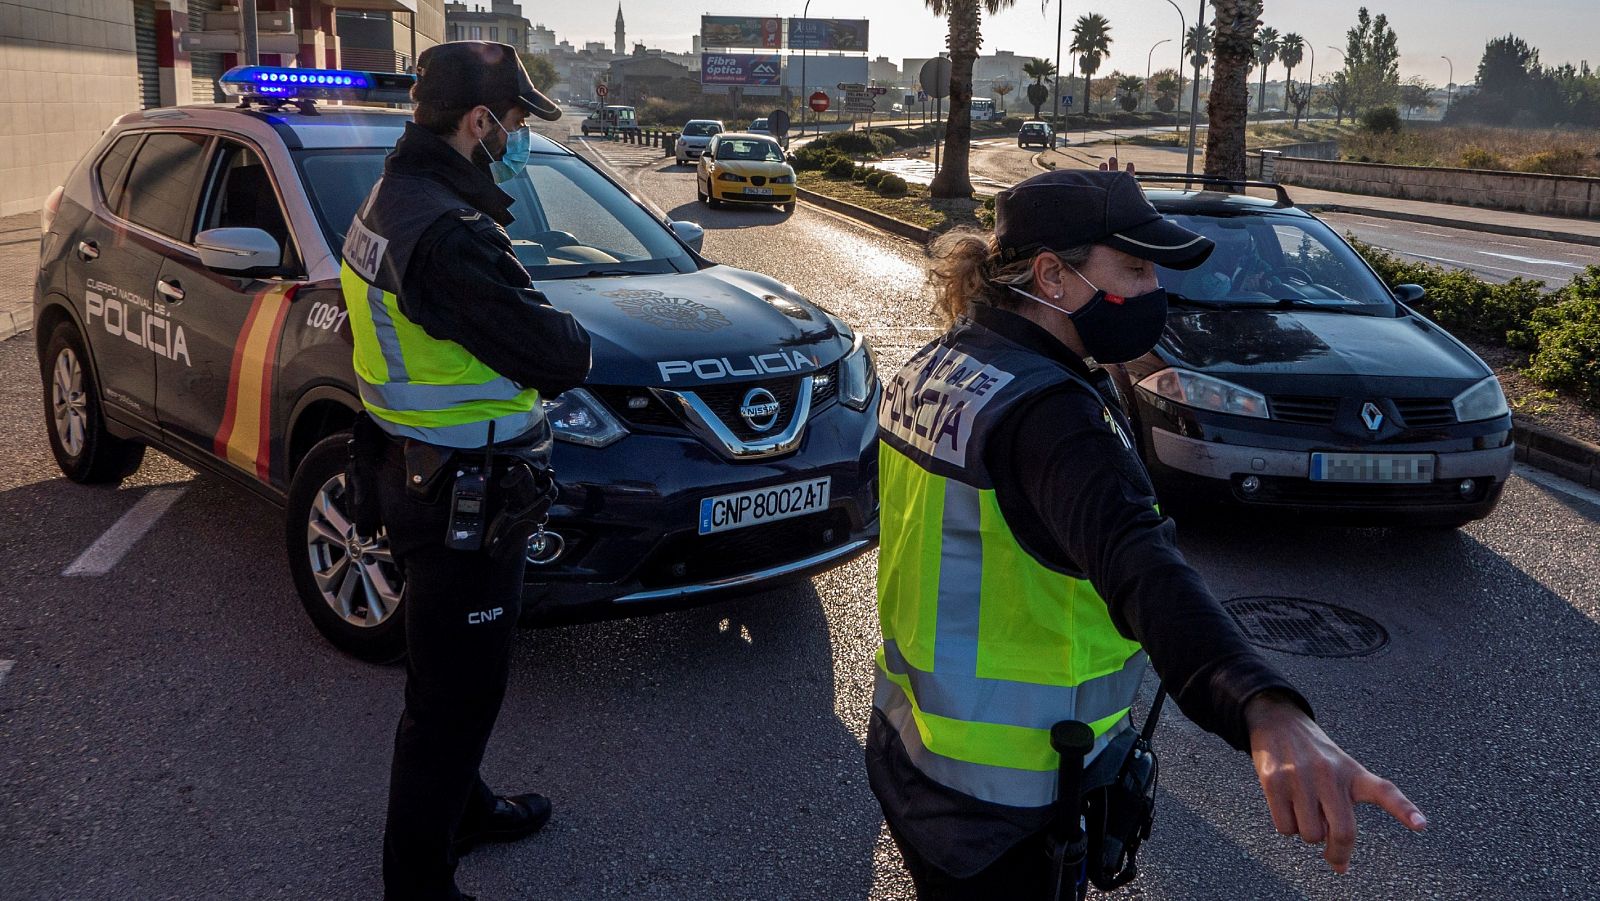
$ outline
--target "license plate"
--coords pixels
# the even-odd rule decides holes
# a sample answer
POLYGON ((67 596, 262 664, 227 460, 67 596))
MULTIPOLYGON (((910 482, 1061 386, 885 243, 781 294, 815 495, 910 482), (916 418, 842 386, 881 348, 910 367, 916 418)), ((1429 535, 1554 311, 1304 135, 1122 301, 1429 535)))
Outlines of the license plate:
POLYGON ((1395 455, 1347 453, 1312 453, 1310 463, 1310 478, 1315 481, 1402 484, 1432 482, 1434 477, 1435 457, 1428 454, 1395 455))
POLYGON ((711 534, 804 515, 828 508, 831 476, 800 482, 745 491, 703 499, 700 506, 698 534, 711 534))
POLYGON ((761 187, 748 187, 745 192, 746 194, 762 196, 769 196, 773 195, 773 189, 761 187))

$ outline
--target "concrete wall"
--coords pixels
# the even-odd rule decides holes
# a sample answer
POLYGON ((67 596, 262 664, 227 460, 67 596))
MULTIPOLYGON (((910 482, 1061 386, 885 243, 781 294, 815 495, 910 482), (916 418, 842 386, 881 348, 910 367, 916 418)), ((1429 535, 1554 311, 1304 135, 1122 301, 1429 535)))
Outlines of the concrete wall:
POLYGON ((115 117, 139 107, 134 47, 133 8, 128 0, 0 0, 0 216, 35 211, 115 117))
POLYGON ((1461 169, 1395 166, 1379 164, 1298 159, 1285 156, 1277 161, 1277 178, 1284 183, 1308 188, 1481 207, 1490 209, 1579 218, 1600 218, 1600 178, 1560 176, 1461 169))

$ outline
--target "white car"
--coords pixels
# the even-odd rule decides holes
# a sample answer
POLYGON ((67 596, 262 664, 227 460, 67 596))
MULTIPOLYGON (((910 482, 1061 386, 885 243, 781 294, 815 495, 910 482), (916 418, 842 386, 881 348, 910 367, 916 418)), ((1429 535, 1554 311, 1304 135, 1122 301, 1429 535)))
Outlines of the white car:
POLYGON ((749 127, 745 131, 745 133, 767 135, 771 134, 768 117, 755 118, 749 127))
POLYGON ((675 160, 677 165, 686 165, 698 160, 713 137, 725 130, 722 122, 718 120, 697 119, 686 122, 675 144, 675 160))

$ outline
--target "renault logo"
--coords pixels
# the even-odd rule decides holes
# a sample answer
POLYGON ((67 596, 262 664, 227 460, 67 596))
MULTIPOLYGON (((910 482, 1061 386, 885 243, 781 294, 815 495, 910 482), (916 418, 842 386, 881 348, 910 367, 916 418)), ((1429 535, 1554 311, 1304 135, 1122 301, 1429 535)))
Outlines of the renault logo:
POLYGON ((1364 404, 1361 411, 1361 417, 1365 425, 1373 432, 1377 432, 1383 424, 1384 416, 1382 412, 1376 404, 1369 401, 1364 404))
POLYGON ((777 424, 780 408, 780 402, 768 389, 757 387, 749 390, 744 396, 739 412, 748 426, 755 431, 762 432, 770 430, 777 424))

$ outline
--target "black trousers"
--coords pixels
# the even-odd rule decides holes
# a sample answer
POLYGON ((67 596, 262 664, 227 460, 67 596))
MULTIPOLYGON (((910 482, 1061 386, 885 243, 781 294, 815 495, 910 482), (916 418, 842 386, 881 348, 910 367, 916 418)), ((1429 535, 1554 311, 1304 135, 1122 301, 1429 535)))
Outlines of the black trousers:
POLYGON ((1053 863, 1049 855, 1046 832, 1037 833, 1023 840, 985 869, 967 878, 953 877, 926 860, 890 824, 889 830, 900 852, 921 901, 1045 901, 1052 884, 1053 863))
POLYGON ((457 862, 450 845, 463 819, 485 814, 493 806, 493 794, 479 775, 479 767, 506 690, 511 646, 520 613, 525 557, 514 552, 495 559, 486 553, 450 550, 443 543, 448 515, 449 483, 430 504, 407 494, 403 461, 398 453, 388 453, 381 466, 377 494, 393 551, 406 579, 405 622, 407 651, 405 705, 396 733, 383 850, 383 870, 386 899, 461 899, 454 878, 457 862))

